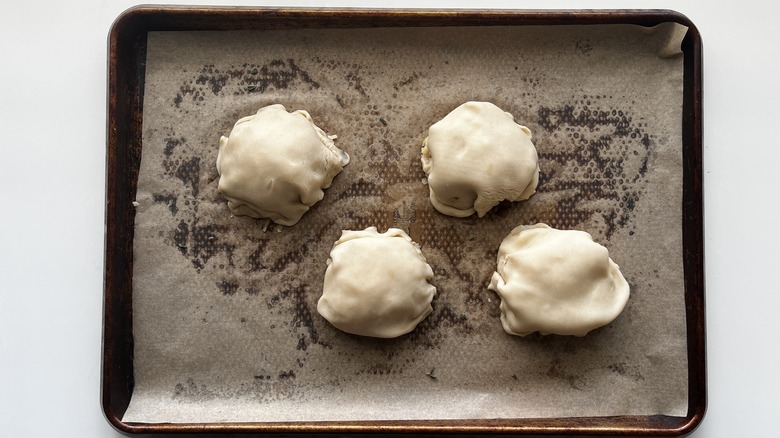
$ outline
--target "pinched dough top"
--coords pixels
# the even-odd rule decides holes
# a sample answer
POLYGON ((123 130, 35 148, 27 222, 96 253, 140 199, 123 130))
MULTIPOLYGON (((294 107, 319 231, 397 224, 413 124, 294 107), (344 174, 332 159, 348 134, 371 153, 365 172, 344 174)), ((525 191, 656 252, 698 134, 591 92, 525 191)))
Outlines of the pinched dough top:
POLYGON ((288 113, 284 106, 276 104, 259 109, 255 115, 245 117, 237 121, 228 137, 222 136, 216 164, 220 177, 218 189, 227 200, 230 209, 234 214, 250 216, 256 218, 268 218, 279 224, 291 226, 298 222, 306 211, 325 196, 323 190, 331 185, 333 179, 349 161, 349 156, 334 145, 333 138, 315 125, 311 117, 306 111, 300 110, 288 113))
POLYGON ((403 230, 392 228, 380 234, 374 226, 361 231, 343 231, 341 237, 333 246, 324 279, 323 293, 317 305, 317 311, 334 326, 343 331, 358 335, 385 338, 398 337, 411 331, 432 312, 431 302, 437 289, 427 282, 433 277, 433 272, 418 247, 403 230))
POLYGON ((539 175, 537 152, 531 140, 532 135, 529 129, 516 123, 511 114, 488 102, 465 102, 429 128, 429 136, 424 140, 422 150, 422 165, 428 180, 431 202, 437 210, 444 214, 457 217, 466 217, 476 213, 481 217, 502 200, 518 201, 527 199, 535 193, 539 175))
POLYGON ((555 229, 543 224, 520 226, 511 231, 500 245, 497 262, 497 271, 493 274, 489 289, 497 292, 501 299, 501 321, 507 333, 522 336, 538 331, 544 334, 574 335, 583 336, 592 330, 610 323, 621 313, 629 297, 629 286, 618 267, 609 257, 608 250, 603 246, 593 241, 589 234, 582 231, 555 229))

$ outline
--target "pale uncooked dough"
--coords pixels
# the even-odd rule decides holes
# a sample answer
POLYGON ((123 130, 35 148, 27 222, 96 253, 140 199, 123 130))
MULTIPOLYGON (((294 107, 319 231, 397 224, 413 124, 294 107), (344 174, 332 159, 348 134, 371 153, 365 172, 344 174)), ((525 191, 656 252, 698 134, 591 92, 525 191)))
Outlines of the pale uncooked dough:
POLYGON ((489 287, 501 297, 500 311, 502 325, 507 333, 522 336, 538 331, 544 334, 574 335, 583 336, 592 330, 612 322, 622 311, 629 297, 629 286, 618 267, 609 257, 608 250, 603 246, 593 241, 590 234, 582 231, 553 229, 543 223, 531 226, 518 226, 501 243, 498 254, 497 272, 493 274, 489 287))
POLYGON ((349 161, 349 156, 336 147, 331 136, 315 125, 308 112, 301 110, 289 112, 280 103, 259 109, 255 115, 242 118, 236 122, 229 136, 220 138, 220 146, 216 164, 220 176, 218 190, 228 201, 228 205, 233 214, 250 216, 256 218, 268 218, 279 224, 290 226, 298 222, 306 211, 325 196, 323 190, 331 185, 333 179, 349 161))
POLYGON ((374 226, 361 231, 343 231, 339 240, 333 246, 324 279, 323 293, 317 305, 318 312, 334 326, 342 331, 358 335, 382 338, 394 338, 410 332, 426 317, 432 312, 431 302, 437 289, 427 282, 433 277, 433 272, 419 248, 403 230, 392 228, 380 234, 374 226))
POLYGON ((428 137, 424 140, 422 150, 422 165, 427 177, 432 205, 441 213, 457 217, 466 217, 476 213, 481 218, 493 207, 503 200, 515 201, 526 200, 534 194, 538 183, 539 173, 537 152, 531 140, 531 132, 527 127, 517 124, 511 114, 488 102, 466 102, 455 109, 441 120, 430 127, 428 137))

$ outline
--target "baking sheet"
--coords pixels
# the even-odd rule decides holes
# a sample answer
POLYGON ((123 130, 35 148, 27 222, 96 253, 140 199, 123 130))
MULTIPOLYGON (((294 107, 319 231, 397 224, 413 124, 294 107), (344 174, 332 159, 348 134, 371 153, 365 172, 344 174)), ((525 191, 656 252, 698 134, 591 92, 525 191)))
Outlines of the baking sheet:
POLYGON ((683 417, 687 411, 687 365, 681 234, 682 62, 678 47, 685 29, 673 23, 651 29, 628 25, 287 30, 232 32, 159 32, 148 34, 142 163, 138 181, 133 290, 135 388, 123 422, 216 422, 518 418, 665 414, 683 417), (487 289, 499 242, 514 226, 538 222, 587 231, 608 248, 633 289, 627 308, 615 322, 582 338, 534 335, 522 338, 505 335, 498 319, 498 297, 487 289), (266 226, 262 221, 232 216, 217 190, 216 156, 219 136, 228 134, 235 120, 273 102, 308 111, 353 159, 323 198, 295 227, 266 226), (467 99, 493 101, 531 129, 540 157, 541 177, 538 193, 525 203, 503 204, 483 218, 452 218, 437 214, 428 201, 418 151, 429 126, 467 99), (413 333, 394 340, 365 339, 337 331, 316 313, 328 251, 343 229, 361 229, 370 226, 403 228, 419 243, 435 272, 434 312, 413 333))

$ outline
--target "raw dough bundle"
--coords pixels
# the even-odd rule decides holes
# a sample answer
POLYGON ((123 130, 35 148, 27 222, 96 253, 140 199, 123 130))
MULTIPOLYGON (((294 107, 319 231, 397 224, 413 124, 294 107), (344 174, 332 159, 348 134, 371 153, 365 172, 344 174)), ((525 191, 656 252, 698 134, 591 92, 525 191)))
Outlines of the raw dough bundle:
POLYGON ((419 249, 405 232, 392 227, 384 233, 378 233, 374 226, 361 231, 342 231, 342 236, 333 246, 324 279, 323 293, 317 305, 318 312, 338 329, 352 334, 382 338, 393 338, 410 332, 426 317, 432 312, 431 302, 437 289, 427 282, 433 277, 433 272, 419 249))
POLYGON ((629 296, 629 286, 618 267, 609 257, 607 248, 593 241, 588 233, 580 231, 568 231, 553 229, 544 224, 530 226, 518 226, 504 239, 499 248, 497 272, 493 274, 489 287, 501 297, 501 321, 506 333, 522 336, 538 331, 544 334, 574 335, 583 336, 592 330, 610 323, 622 312, 629 296))
POLYGON ((313 123, 312 119, 306 111, 300 110, 288 113, 283 105, 276 104, 259 109, 255 115, 242 118, 237 121, 228 137, 222 136, 216 164, 220 177, 218 189, 228 201, 229 208, 236 215, 244 215, 256 218, 268 218, 279 224, 288 226, 296 224, 310 207, 323 198, 323 190, 331 185, 333 179, 349 161, 349 156, 336 147, 331 137, 313 123))
POLYGON ((427 176, 432 204, 441 213, 457 217, 467 217, 476 212, 480 218, 489 210, 503 200, 518 201, 527 199, 535 193, 539 175, 537 152, 531 140, 531 133, 529 129, 516 123, 511 114, 488 102, 468 102, 461 105, 430 127, 428 137, 424 140, 422 150, 422 167, 427 176))

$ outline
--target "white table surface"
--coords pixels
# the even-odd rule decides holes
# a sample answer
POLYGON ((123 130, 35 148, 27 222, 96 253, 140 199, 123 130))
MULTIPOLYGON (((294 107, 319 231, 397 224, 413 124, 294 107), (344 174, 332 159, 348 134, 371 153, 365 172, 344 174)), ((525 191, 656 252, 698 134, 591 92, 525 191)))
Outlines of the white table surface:
MULTIPOLYGON (((107 32, 113 20, 133 2, 113 0, 82 0, 78 2, 42 0, 7 2, 0 9, 0 269, 0 437, 118 437, 102 415, 99 394, 104 230, 107 32)), ((776 23, 780 8, 776 2, 744 0, 740 2, 650 1, 469 1, 306 0, 274 2, 173 0, 166 3, 339 7, 518 8, 668 8, 684 13, 698 26, 704 40, 704 146, 708 367, 708 411, 702 426, 691 435, 696 438, 779 436, 773 420, 780 412, 780 379, 773 370, 778 368, 780 319, 780 288, 777 274, 780 269, 780 208, 777 200, 780 111, 780 32, 776 23)))

